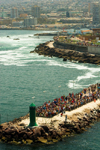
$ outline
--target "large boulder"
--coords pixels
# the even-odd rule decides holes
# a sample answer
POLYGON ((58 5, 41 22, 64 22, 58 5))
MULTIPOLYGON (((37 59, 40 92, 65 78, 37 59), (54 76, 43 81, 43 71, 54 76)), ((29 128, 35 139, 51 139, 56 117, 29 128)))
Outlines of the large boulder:
POLYGON ((43 137, 38 137, 38 141, 42 143, 46 143, 45 144, 47 143, 47 139, 46 139, 43 137))

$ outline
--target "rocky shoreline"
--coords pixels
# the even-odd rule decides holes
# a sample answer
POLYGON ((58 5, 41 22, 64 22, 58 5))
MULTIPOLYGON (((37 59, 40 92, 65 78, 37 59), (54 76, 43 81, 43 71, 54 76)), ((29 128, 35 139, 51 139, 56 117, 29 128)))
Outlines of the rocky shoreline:
POLYGON ((89 111, 89 110, 87 111, 82 114, 76 114, 77 120, 72 120, 69 122, 64 122, 59 124, 58 129, 54 128, 53 123, 55 121, 52 121, 51 125, 41 124, 41 126, 36 127, 32 128, 26 127, 24 123, 19 124, 20 121, 28 117, 28 115, 27 115, 24 117, 20 117, 19 119, 15 119, 11 122, 7 122, 0 125, 0 141, 3 142, 13 144, 26 144, 28 145, 38 143, 53 144, 51 143, 57 142, 65 137, 73 136, 73 135, 81 133, 87 130, 87 128, 90 128, 93 123, 99 121, 100 119, 100 105, 99 103, 98 108, 95 108, 89 111))
POLYGON ((53 32, 55 33, 39 33, 33 35, 35 36, 57 36, 57 33, 53 32))
MULTIPOLYGON (((39 54, 40 55, 48 56, 50 57, 54 57, 63 58, 63 61, 67 61, 68 60, 77 62, 78 61, 80 63, 89 63, 93 64, 100 65, 100 56, 98 55, 86 53, 73 50, 59 48, 53 47, 49 47, 48 44, 52 41, 48 41, 48 42, 40 44, 34 49, 36 50, 29 52, 31 53, 35 53, 35 52, 39 54)), ((54 44, 55 46, 55 43, 54 44)))

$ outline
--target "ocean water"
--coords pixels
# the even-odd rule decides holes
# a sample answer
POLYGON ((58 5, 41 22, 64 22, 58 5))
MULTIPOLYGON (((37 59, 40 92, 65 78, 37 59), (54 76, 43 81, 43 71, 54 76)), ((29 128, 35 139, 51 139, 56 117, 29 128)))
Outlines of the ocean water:
MULTIPOLYGON (((46 32, 44 31, 35 31, 21 30, 23 31, 13 30, 9 31, 5 30, 0 30, 0 113, 1 117, 0 122, 2 123, 7 121, 11 121, 15 118, 26 115, 29 111, 29 105, 34 102, 36 106, 40 106, 46 101, 51 101, 55 98, 64 95, 68 95, 70 91, 75 93, 80 92, 83 88, 87 87, 91 84, 100 83, 100 66, 90 64, 74 63, 69 61, 63 62, 63 59, 54 57, 52 58, 42 56, 35 53, 30 53, 30 51, 34 50, 37 45, 53 39, 53 37, 47 37, 43 36, 38 38, 33 35, 36 33, 46 32), (19 38, 19 40, 14 40, 15 38, 19 38)), ((100 150, 100 132, 99 125, 100 127, 100 122, 96 122, 92 127, 82 134, 76 135, 73 137, 66 138, 59 142, 51 145, 18 146, 5 144, 0 142, 0 150, 29 150, 37 150, 50 149, 54 150, 58 149, 59 150, 63 149, 74 150, 100 150)))

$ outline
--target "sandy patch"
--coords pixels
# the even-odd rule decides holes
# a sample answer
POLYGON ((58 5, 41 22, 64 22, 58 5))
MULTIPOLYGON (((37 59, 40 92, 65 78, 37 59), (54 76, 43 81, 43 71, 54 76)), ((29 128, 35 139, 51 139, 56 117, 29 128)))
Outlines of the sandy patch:
POLYGON ((47 47, 54 48, 54 47, 53 43, 55 42, 50 42, 46 45, 49 46, 47 47))

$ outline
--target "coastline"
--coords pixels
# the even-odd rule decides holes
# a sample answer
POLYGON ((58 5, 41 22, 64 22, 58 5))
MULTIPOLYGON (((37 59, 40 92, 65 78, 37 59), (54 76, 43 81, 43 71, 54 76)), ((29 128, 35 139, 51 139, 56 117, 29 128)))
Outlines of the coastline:
MULTIPOLYGON (((61 117, 61 113, 58 114, 51 118, 37 117, 36 118, 36 122, 38 125, 37 127, 31 128, 27 125, 29 125, 29 114, 26 115, 26 116, 15 119, 12 121, 4 123, 0 125, 0 139, 3 143, 4 142, 12 144, 31 144, 40 143, 51 144, 58 141, 63 139, 65 137, 73 136, 73 135, 81 133, 85 131, 95 122, 99 121, 100 117, 100 101, 99 97, 96 101, 92 101, 80 107, 70 111, 65 111, 65 112, 61 117), (67 121, 65 121, 65 117, 67 114, 67 121)), ((89 94, 88 92, 87 95, 89 94)))
POLYGON ((0 30, 31 30, 35 31, 33 30, 40 31, 45 31, 43 30, 48 31, 59 31, 57 29, 53 28, 18 28, 15 27, 11 28, 0 28, 0 30))
POLYGON ((89 63, 93 64, 100 65, 100 58, 99 54, 98 56, 94 54, 91 54, 78 51, 69 49, 63 49, 59 47, 59 49, 56 45, 55 47, 55 42, 53 41, 48 41, 48 42, 40 44, 35 48, 35 50, 29 52, 32 53, 39 53, 37 54, 42 55, 50 57, 54 57, 63 58, 63 61, 67 61, 68 60, 81 63, 89 63))

